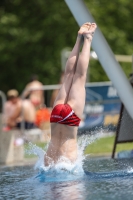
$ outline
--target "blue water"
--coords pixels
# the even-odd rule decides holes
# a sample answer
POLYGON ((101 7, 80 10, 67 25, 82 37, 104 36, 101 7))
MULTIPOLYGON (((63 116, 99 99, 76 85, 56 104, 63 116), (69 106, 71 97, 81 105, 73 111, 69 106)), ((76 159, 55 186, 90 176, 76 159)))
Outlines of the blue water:
POLYGON ((85 157, 83 152, 87 145, 93 142, 100 137, 102 133, 89 136, 82 135, 78 140, 78 158, 76 162, 72 164, 69 161, 62 157, 59 162, 55 166, 54 164, 48 167, 45 167, 44 162, 44 155, 46 151, 47 147, 42 149, 30 143, 28 153, 32 154, 36 154, 38 156, 38 160, 35 166, 4 167, 0 167, 0 200, 16 199, 20 200, 24 199, 31 200, 41 200, 39 199, 48 200, 109 200, 113 199, 122 200, 133 200, 133 159, 115 159, 115 160, 108 158, 90 158, 89 156, 85 157))
POLYGON ((94 199, 99 200, 108 200, 112 199, 123 200, 133 200, 133 160, 125 160, 123 159, 119 160, 115 160, 104 158, 98 159, 100 158, 87 158, 84 163, 83 168, 85 173, 77 174, 72 174, 63 170, 59 172, 55 171, 49 173, 49 171, 45 172, 39 171, 34 169, 34 166, 7 167, 0 168, 0 199, 25 199, 29 200, 31 199, 38 200, 42 199, 51 200, 59 199, 57 200, 90 200, 94 199))

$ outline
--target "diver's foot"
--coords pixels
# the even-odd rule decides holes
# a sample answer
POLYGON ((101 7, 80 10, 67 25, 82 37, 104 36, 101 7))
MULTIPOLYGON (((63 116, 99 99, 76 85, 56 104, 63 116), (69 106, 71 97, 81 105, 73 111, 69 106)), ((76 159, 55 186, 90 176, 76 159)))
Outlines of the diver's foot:
POLYGON ((81 37, 82 36, 84 32, 88 31, 91 25, 91 23, 87 22, 83 24, 80 28, 78 32, 78 36, 81 37))
POLYGON ((84 31, 83 35, 85 39, 86 38, 92 40, 94 34, 97 27, 98 26, 94 23, 92 23, 89 29, 89 30, 84 31))

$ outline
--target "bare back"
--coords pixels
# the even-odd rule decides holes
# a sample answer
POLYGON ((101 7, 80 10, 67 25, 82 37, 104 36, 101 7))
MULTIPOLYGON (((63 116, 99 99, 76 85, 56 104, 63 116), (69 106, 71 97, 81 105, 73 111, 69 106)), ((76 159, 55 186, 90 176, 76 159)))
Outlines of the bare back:
MULTIPOLYGON (((51 123, 51 141, 47 151, 48 156, 54 158, 54 161, 57 162, 59 158, 63 156, 63 157, 68 158, 72 161, 76 159, 74 158, 77 157, 77 131, 78 127, 74 126, 70 126, 56 123, 51 123)), ((45 164, 47 165, 49 163, 47 159, 45 159, 45 164)))

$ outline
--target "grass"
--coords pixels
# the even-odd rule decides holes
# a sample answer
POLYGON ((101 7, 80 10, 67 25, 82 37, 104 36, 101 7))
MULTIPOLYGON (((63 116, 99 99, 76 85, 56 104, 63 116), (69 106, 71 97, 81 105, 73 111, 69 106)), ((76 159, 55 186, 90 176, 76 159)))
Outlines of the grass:
MULTIPOLYGON (((97 141, 87 146, 87 148, 85 150, 85 154, 90 154, 97 155, 101 154, 102 155, 108 154, 111 155, 112 153, 113 148, 114 144, 115 136, 110 136, 112 137, 106 137, 98 139, 97 141)), ((116 152, 118 152, 124 150, 129 150, 133 149, 133 144, 131 143, 124 143, 122 144, 117 144, 116 152)))
MULTIPOLYGON (((91 144, 87 146, 85 150, 85 154, 91 154, 93 156, 104 155, 102 156, 109 154, 107 155, 111 155, 112 153, 115 137, 116 136, 108 136, 110 137, 106 137, 98 139, 98 140, 91 144)), ((117 144, 116 152, 118 152, 124 150, 129 150, 133 149, 133 143, 125 143, 121 144, 117 144)), ((36 143, 36 147, 37 146, 43 149, 45 147, 46 143, 44 143, 38 142, 40 143, 36 143)), ((35 155, 31 155, 25 154, 25 158, 31 158, 36 157, 35 155)), ((25 144, 25 150, 28 149, 29 149, 28 144, 25 144)))

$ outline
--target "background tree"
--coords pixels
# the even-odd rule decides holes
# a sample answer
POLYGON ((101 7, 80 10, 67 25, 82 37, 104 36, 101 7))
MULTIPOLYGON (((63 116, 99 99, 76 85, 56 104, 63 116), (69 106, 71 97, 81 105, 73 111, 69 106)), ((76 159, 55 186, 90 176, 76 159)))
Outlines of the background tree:
MULTIPOLYGON (((33 0, 29 1, 25 0, 1 0, 0 3, 0 90, 7 91, 8 89, 15 88, 21 92, 28 81, 31 74, 38 74, 42 83, 47 84, 53 84, 58 83, 61 70, 61 50, 66 47, 72 47, 75 41, 77 30, 78 32, 78 26, 76 22, 64 1, 56 0, 57 1, 49 0, 33 0)), ((121 0, 113 1, 97 0, 89 1, 85 0, 85 2, 112 49, 115 54, 132 54, 133 40, 132 34, 133 32, 132 20, 133 16, 133 7, 132 0, 121 0)), ((100 65, 99 61, 91 61, 90 66, 90 81, 107 81, 108 78, 100 65)), ((127 75, 131 72, 131 64, 124 63, 122 65, 127 75)))
MULTIPOLYGON (((114 54, 125 55, 132 55, 133 53, 133 28, 132 24, 133 14, 132 9, 133 11, 133 4, 131 0, 128 1, 124 0, 111 1, 101 0, 97 0, 89 1, 85 0, 86 4, 88 7, 91 13, 94 17, 98 25, 107 41, 111 48, 114 53, 114 54)), ((98 62, 96 61, 92 61, 91 63, 90 78, 91 81, 104 81, 108 80, 108 79, 102 68, 98 62)), ((124 71, 128 77, 131 72, 132 72, 131 67, 131 63, 120 63, 124 71)))

